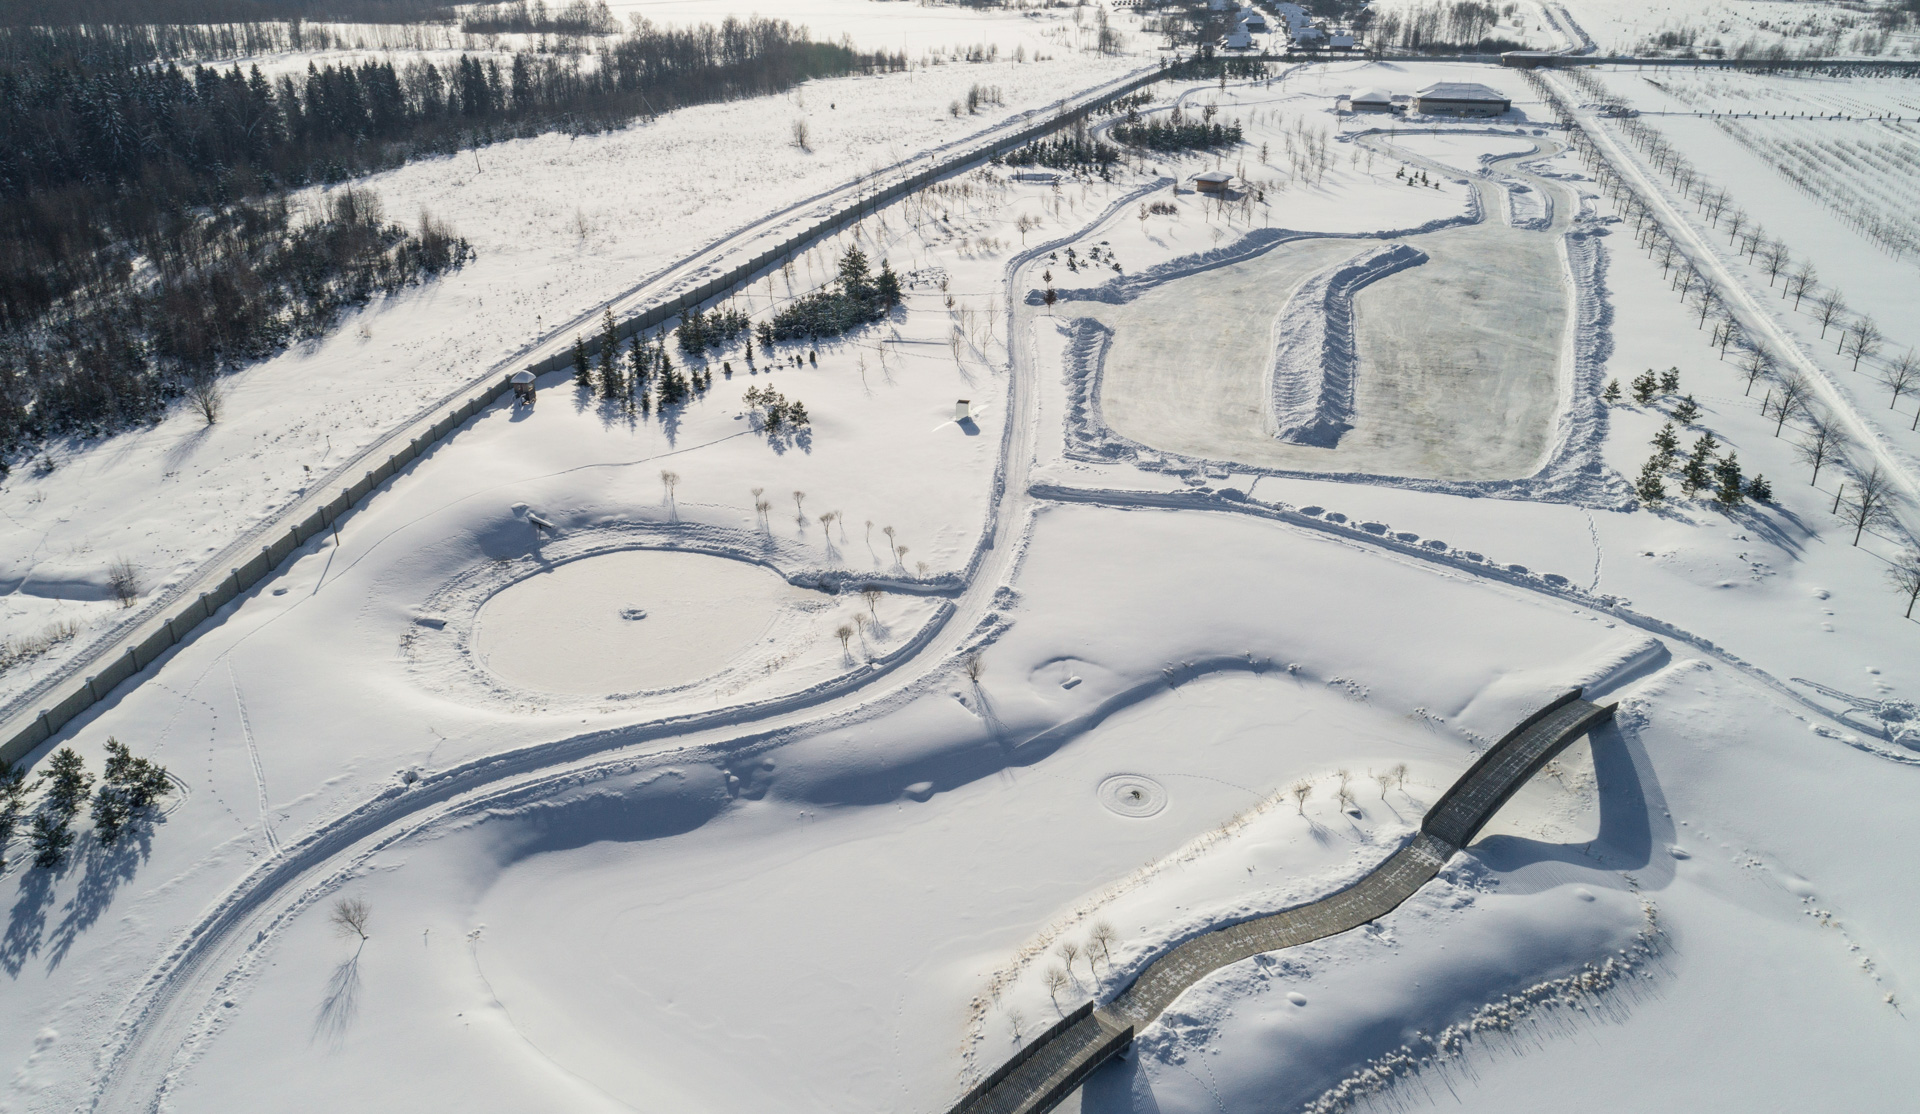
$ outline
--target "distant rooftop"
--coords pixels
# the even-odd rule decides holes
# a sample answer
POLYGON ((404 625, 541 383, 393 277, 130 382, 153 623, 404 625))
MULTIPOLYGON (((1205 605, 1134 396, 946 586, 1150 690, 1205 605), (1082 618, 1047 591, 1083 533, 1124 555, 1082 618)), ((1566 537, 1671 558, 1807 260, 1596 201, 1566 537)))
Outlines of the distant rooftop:
POLYGON ((1433 84, 1418 91, 1417 96, 1422 99, 1471 102, 1494 102, 1507 103, 1511 98, 1483 84, 1455 82, 1442 82, 1433 84))

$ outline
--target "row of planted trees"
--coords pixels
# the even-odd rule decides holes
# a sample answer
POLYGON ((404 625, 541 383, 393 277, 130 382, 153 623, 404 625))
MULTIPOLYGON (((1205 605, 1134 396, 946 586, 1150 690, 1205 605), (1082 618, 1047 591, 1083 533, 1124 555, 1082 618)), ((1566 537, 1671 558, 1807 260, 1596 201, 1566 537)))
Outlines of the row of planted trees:
MULTIPOLYGON (((1659 264, 1671 290, 1697 313, 1696 323, 1723 360, 1733 356, 1743 370, 1749 398, 1758 382, 1767 381, 1760 412, 1775 421, 1774 435, 1781 438, 1793 424, 1794 454, 1811 467, 1810 483, 1817 483, 1821 469, 1831 466, 1843 474, 1830 511, 1853 529, 1852 544, 1858 545, 1869 529, 1884 528, 1911 537, 1895 512, 1900 495, 1893 477, 1875 460, 1862 465, 1850 456, 1851 439, 1838 419, 1817 401, 1812 384, 1739 321, 1705 260, 1696 259, 1673 235, 1655 208, 1618 172, 1592 137, 1574 122, 1572 109, 1548 80, 1530 70, 1525 76, 1567 126, 1570 144, 1631 229, 1640 250, 1659 264)), ((1851 315, 1837 287, 1823 286, 1811 262, 1795 261, 1789 249, 1734 206, 1728 192, 1712 185, 1671 142, 1636 117, 1621 120, 1623 133, 1682 196, 1695 205, 1711 231, 1725 232, 1733 249, 1767 276, 1770 286, 1821 323, 1821 337, 1838 332, 1836 354, 1850 356, 1855 371, 1867 360, 1897 406, 1902 395, 1916 388, 1920 361, 1911 350, 1892 360, 1878 361, 1885 340, 1869 314, 1851 315)), ((1734 455, 1715 456, 1720 444, 1707 431, 1682 459, 1675 430, 1664 427, 1653 440, 1654 454, 1643 468, 1635 489, 1646 504, 1659 505, 1666 497, 1666 476, 1679 470, 1683 492, 1709 490, 1728 508, 1757 494, 1740 484, 1734 455)), ((1920 599, 1920 549, 1907 546, 1888 563, 1887 580, 1904 596, 1909 616, 1920 599)), ((1607 100, 1607 90, 1594 75, 1574 68, 1565 74, 1597 100, 1607 100)), ((1647 405, 1666 381, 1650 372, 1635 381, 1635 400, 1647 405)), ((1686 395, 1675 414, 1697 409, 1686 395)), ((1617 383, 1608 392, 1618 398, 1617 383)))

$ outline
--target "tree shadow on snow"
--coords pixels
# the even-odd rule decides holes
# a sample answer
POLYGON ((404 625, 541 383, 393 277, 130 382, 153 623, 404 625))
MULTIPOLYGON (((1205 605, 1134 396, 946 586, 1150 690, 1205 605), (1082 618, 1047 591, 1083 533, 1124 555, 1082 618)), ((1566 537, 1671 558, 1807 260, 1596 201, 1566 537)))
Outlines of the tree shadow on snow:
POLYGON ((62 917, 48 938, 49 955, 48 970, 57 968, 78 938, 97 921, 110 905, 117 890, 133 878, 139 867, 150 855, 154 823, 163 822, 163 817, 155 816, 152 823, 130 824, 112 847, 90 840, 83 855, 77 856, 81 877, 75 894, 65 904, 62 917))
POLYGON ((4 936, 0 938, 0 967, 11 977, 18 977, 28 960, 38 953, 49 910, 52 906, 56 879, 55 872, 29 867, 20 881, 16 898, 4 936))
POLYGON ((337 966, 330 977, 315 1019, 311 1040, 338 1048, 357 1015, 358 999, 361 983, 358 967, 360 948, 356 948, 354 954, 337 966))

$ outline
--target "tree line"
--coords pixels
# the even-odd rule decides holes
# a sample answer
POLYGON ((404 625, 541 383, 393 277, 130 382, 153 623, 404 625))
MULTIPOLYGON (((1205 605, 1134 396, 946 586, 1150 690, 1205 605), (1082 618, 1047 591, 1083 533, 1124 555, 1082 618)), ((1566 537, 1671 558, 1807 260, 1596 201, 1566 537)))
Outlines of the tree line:
POLYGON ((595 131, 686 105, 780 91, 809 78, 905 68, 905 57, 813 42, 786 21, 756 19, 670 30, 640 23, 632 33, 603 44, 591 62, 525 51, 437 64, 423 59, 397 66, 389 60, 319 65, 269 81, 257 68, 128 64, 52 42, 34 58, 0 60, 0 216, 0 456, 58 432, 100 433, 152 418, 196 381, 326 328, 341 307, 458 266, 467 246, 430 216, 410 231, 377 220, 364 193, 303 220, 288 206, 288 190, 343 181, 416 158, 550 130, 595 131))

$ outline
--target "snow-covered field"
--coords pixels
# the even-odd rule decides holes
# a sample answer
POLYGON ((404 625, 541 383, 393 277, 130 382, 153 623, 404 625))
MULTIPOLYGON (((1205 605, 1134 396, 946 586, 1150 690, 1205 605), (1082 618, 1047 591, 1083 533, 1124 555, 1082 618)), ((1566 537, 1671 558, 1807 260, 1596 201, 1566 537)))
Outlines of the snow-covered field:
POLYGON ((1920 52, 1920 37, 1911 29, 1889 32, 1879 27, 1872 7, 1826 2, 1805 3, 1792 0, 1675 0, 1652 4, 1626 0, 1550 0, 1551 6, 1570 15, 1605 55, 1762 56, 1778 48, 1788 57, 1841 57, 1910 56, 1920 52))
MULTIPOLYGON (((1920 890, 1899 849, 1920 816, 1916 631, 1883 572, 1911 540, 1912 504, 1858 545, 1831 510, 1842 467, 1818 484, 1649 258, 1512 70, 1473 69, 1517 103, 1497 122, 1386 124, 1336 111, 1351 87, 1412 91, 1461 67, 1352 63, 1288 70, 1279 80, 1158 86, 1156 104, 1243 122, 1246 144, 1223 155, 1129 157, 1109 180, 1018 181, 997 167, 968 172, 867 219, 734 302, 759 318, 825 280, 850 246, 916 277, 892 319, 833 342, 714 354, 714 393, 664 415, 632 416, 551 375, 532 410, 490 409, 396 476, 341 525, 62 735, 95 765, 109 735, 168 765, 180 787, 163 820, 115 850, 90 839, 61 871, 8 868, 0 1109, 945 1110, 966 1088, 1083 1000, 1108 1001, 1168 946, 1219 925, 1323 896, 1379 864, 1488 742, 1569 687, 1620 707, 1615 721, 1557 758, 1417 897, 1369 927, 1229 966, 1191 989, 1065 1105, 1089 1112, 1383 1109, 1898 1109, 1920 1080, 1907 1006, 1920 965, 1920 890), (1524 236, 1551 246, 1528 281, 1576 327, 1498 370, 1517 398, 1510 412, 1465 391, 1425 396, 1432 419, 1467 418, 1480 449, 1541 460, 1524 476, 1280 466, 1239 453, 1225 416, 1254 379, 1235 355, 1296 326, 1289 282, 1232 270, 1282 232, 1345 245, 1323 264, 1445 224, 1463 276, 1524 236), (1638 506, 1629 486, 1682 393, 1700 405, 1682 448, 1704 432, 1774 483, 1775 504, 1638 506), (1161 338, 1132 381, 1106 378, 1083 319, 1137 287, 1129 327, 1161 338), (758 430, 739 394, 770 383, 814 416, 804 437, 758 430), (1679 369, 1681 392, 1641 405, 1595 393, 1651 367, 1679 369), (1190 176, 1219 166, 1238 179, 1225 203, 1192 193, 1190 176), (366 937, 334 931, 341 898, 365 902, 366 937)), ((53 474, 8 479, 9 634, 60 619, 108 621, 102 554, 128 554, 164 582, 429 400, 756 217, 986 125, 945 111, 970 82, 1000 83, 1013 113, 1141 65, 1058 48, 1052 61, 939 66, 681 113, 607 137, 530 140, 381 176, 389 207, 448 215, 481 253, 460 276, 364 312, 335 337, 237 376, 229 421, 198 431, 183 417, 102 444, 61 446, 53 474), (816 129, 813 154, 783 145, 798 112, 816 129)), ((1794 192, 1712 124, 1648 116, 1801 253, 1846 284, 1902 344, 1917 276, 1794 192)), ((1368 354, 1385 336, 1435 347, 1511 285, 1401 281, 1447 262, 1438 248, 1353 296, 1357 423, 1417 367, 1368 354)), ((1790 309, 1777 317, 1895 464, 1913 458, 1911 396, 1893 411, 1790 309)), ((989 19, 948 7, 819 0, 795 8, 929 44, 989 19)), ((1897 84, 1778 81, 1764 95, 1899 96, 1897 84)), ((726 11, 724 3, 631 4, 661 23, 726 11)), ((1726 273, 1779 303, 1743 256, 1726 273)), ((1011 30, 1071 14, 993 16, 1011 30)), ((1736 95, 1694 74, 1694 99, 1736 95)))

